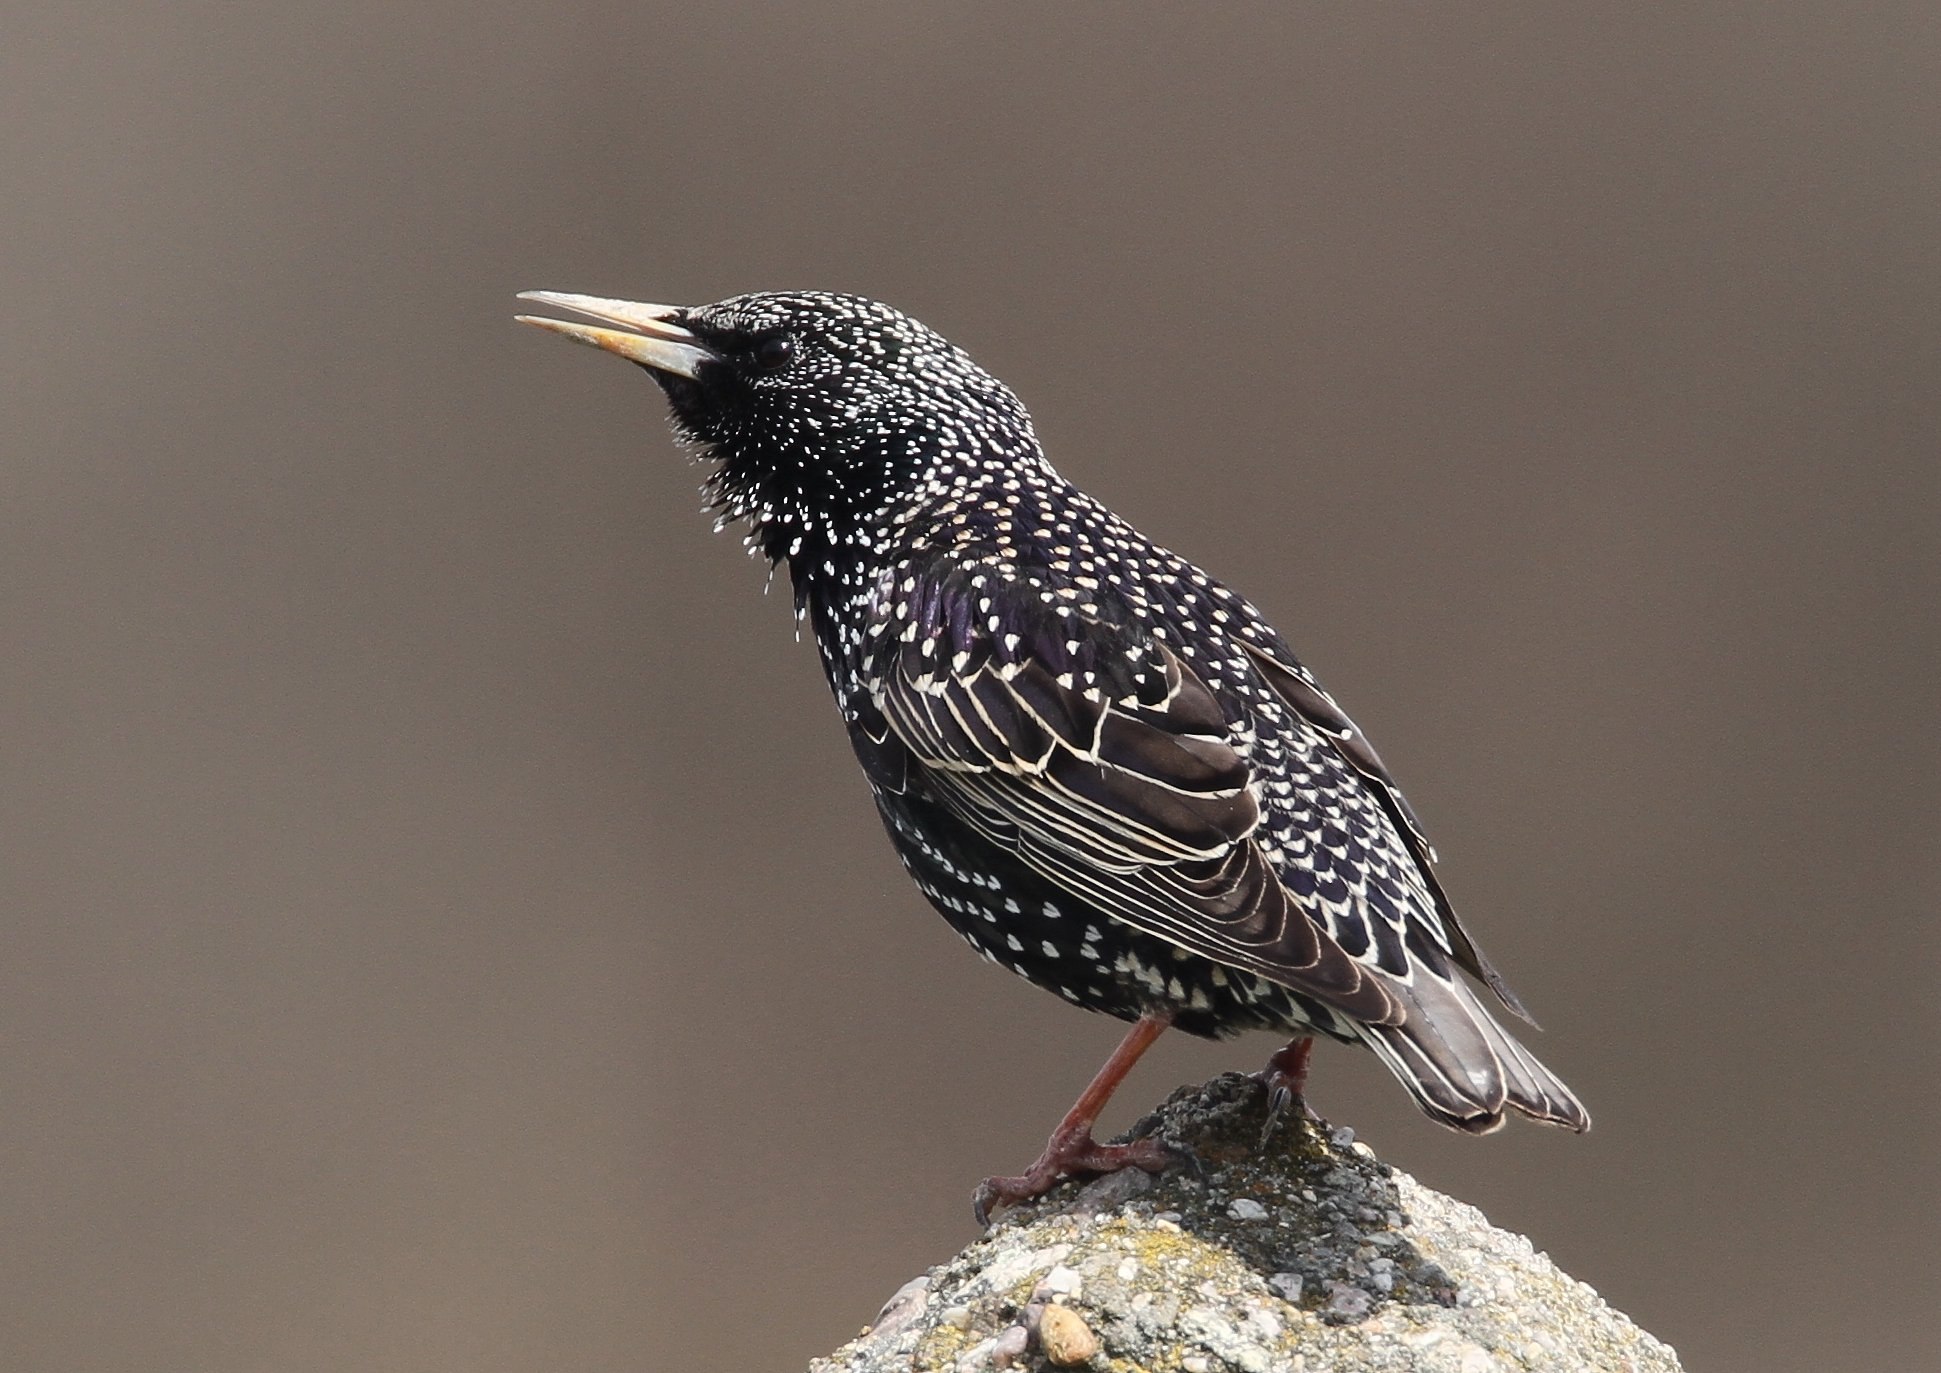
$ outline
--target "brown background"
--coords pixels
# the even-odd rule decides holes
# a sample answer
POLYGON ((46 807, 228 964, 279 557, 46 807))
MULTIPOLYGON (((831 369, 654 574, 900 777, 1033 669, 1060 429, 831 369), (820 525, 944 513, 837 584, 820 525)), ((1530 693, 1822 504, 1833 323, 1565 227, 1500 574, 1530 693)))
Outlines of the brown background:
MULTIPOLYGON (((787 606, 728 538, 711 539, 644 377, 508 321, 523 286, 685 301, 798 284, 857 290, 905 305, 1018 386, 1063 470, 1260 602, 1375 737, 1434 832, 1461 907, 1551 1030, 1538 1044, 1598 1114, 1585 1140, 1519 1127, 1482 1142, 1436 1131, 1367 1055, 1323 1050, 1314 1097, 1394 1159, 1520 1229, 1707 1370, 1928 1367, 1936 1348, 1934 609, 1941 25, 1930 3, 1100 9, 458 4, 90 6, 11 4, 0 49, 0 254, 4 254, 0 899, 0 1364, 27 1371, 790 1369, 853 1332, 898 1283, 968 1239, 971 1183, 1026 1161, 1118 1032, 968 957, 895 869, 787 606)), ((1182 1080, 1258 1064, 1263 1040, 1167 1043, 1132 1081, 1117 1121, 1182 1080)))

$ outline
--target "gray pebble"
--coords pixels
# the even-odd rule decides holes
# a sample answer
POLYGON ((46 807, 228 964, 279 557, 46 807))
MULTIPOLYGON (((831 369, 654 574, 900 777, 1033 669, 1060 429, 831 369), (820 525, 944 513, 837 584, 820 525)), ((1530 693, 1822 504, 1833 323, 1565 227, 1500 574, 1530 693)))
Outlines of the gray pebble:
POLYGON ((1322 1310, 1323 1318, 1332 1323, 1347 1323, 1362 1320, 1372 1311, 1373 1302, 1368 1293, 1356 1287, 1338 1281, 1328 1283, 1329 1297, 1322 1310))
POLYGON ((1069 1209, 1076 1215, 1096 1216, 1117 1210, 1127 1202, 1153 1188, 1154 1178, 1142 1169, 1134 1167, 1104 1174, 1084 1186, 1074 1198, 1069 1209))
POLYGON ((892 1337, 921 1315, 926 1305, 930 1279, 927 1274, 908 1281, 894 1293, 884 1305, 871 1325, 872 1337, 887 1339, 892 1337))
POLYGON ((999 1334, 990 1352, 992 1365, 996 1368, 1005 1368, 1024 1356, 1029 1344, 1029 1331, 1022 1325, 1012 1325, 999 1334))

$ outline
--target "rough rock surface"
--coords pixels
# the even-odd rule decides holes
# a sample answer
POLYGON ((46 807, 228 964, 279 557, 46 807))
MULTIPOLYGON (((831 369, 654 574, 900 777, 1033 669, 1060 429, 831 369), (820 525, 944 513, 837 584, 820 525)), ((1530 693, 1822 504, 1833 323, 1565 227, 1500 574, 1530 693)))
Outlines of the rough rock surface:
POLYGON ((1286 1117, 1264 1147, 1265 1091, 1250 1078, 1227 1074, 1199 1088, 1182 1089, 1131 1133, 1159 1133, 1199 1160, 1155 1178, 1134 1170, 1060 1189, 1001 1218, 991 1231, 950 1260, 903 1286, 859 1338, 811 1366, 811 1373, 970 1373, 985 1369, 1086 1368, 1098 1373, 1375 1373, 1508 1373, 1678 1373, 1676 1354, 1555 1266, 1525 1238, 1493 1228, 1476 1209, 1429 1190, 1380 1162, 1347 1131, 1286 1117))

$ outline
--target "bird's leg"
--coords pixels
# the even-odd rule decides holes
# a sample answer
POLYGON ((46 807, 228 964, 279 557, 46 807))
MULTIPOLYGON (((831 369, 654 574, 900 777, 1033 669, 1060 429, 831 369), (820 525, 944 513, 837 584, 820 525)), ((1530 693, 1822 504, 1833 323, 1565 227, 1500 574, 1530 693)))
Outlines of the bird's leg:
POLYGON ((1148 1011, 1135 1023, 1052 1134, 1040 1158, 1020 1176, 987 1178, 974 1193, 974 1211, 980 1226, 988 1226, 991 1209, 1039 1197, 1064 1178, 1084 1174, 1105 1174, 1133 1165, 1155 1174, 1178 1160, 1177 1152, 1153 1135, 1121 1145, 1100 1145, 1092 1139, 1091 1128, 1123 1078, 1172 1021, 1172 1011, 1148 1011))
POLYGON ((1265 1068, 1255 1077, 1267 1087, 1269 1095, 1268 1111, 1261 1138, 1263 1146, 1272 1133, 1280 1117, 1289 1105, 1298 1100, 1310 1119, 1319 1119, 1305 1101, 1304 1093, 1309 1071, 1313 1040, 1311 1036, 1302 1036, 1292 1040, 1270 1058, 1265 1068))

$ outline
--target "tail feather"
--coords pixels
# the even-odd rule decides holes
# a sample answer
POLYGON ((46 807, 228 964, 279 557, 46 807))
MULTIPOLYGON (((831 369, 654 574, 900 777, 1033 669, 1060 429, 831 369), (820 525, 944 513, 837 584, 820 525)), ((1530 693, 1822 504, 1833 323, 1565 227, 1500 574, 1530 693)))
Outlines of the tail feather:
POLYGON ((1582 1133, 1591 1126, 1588 1113, 1569 1088, 1496 1022, 1464 981, 1444 979, 1417 964, 1411 982, 1392 981, 1389 986, 1406 1013, 1397 1025, 1363 1024, 1359 1028, 1364 1039, 1411 1093, 1427 1114, 1450 1127, 1479 1135, 1500 1128, 1508 1109, 1582 1133))

